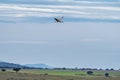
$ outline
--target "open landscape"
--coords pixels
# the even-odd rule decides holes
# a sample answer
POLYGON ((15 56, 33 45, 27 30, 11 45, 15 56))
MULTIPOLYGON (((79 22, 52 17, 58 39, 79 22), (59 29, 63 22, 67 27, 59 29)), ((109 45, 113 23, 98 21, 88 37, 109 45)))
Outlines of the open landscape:
POLYGON ((0 0, 0 80, 120 80, 120 0, 0 0))
POLYGON ((109 68, 105 69, 99 68, 101 69, 93 68, 95 69, 89 68, 64 68, 66 67, 60 68, 55 68, 51 66, 44 64, 37 64, 37 67, 36 64, 29 65, 31 64, 24 66, 26 65, 23 65, 12 63, 1 61, 0 64, 0 80, 62 80, 60 79, 65 80, 119 80, 120 78, 120 70, 114 70, 113 68, 107 69, 109 68))
POLYGON ((94 72, 93 75, 89 75, 88 76, 87 71, 77 70, 42 70, 34 69, 32 70, 22 70, 18 72, 17 73, 11 70, 9 70, 4 72, 0 72, 0 80, 119 80, 120 78, 120 71, 97 71, 96 70, 92 72, 94 72), (111 75, 108 77, 104 76, 104 74, 107 72, 111 75))

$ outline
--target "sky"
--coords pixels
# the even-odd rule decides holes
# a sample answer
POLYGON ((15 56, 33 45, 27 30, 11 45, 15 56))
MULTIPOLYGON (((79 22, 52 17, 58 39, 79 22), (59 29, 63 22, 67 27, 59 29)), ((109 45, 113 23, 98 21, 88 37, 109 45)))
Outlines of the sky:
POLYGON ((76 67, 83 68, 112 68, 119 69, 120 67, 120 15, 119 17, 120 11, 120 0, 65 0, 13 0, 0 0, 0 60, 3 61, 11 62, 21 64, 31 64, 42 63, 47 64, 51 66, 58 67, 67 67, 72 68, 76 67), (64 20, 63 18, 64 23, 57 23, 54 21, 54 17, 58 18, 64 16, 64 20))

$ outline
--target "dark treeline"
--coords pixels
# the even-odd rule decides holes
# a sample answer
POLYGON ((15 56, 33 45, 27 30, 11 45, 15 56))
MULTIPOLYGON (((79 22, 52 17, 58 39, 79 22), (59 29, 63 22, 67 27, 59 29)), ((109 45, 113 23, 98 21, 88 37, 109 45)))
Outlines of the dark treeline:
POLYGON ((98 68, 100 69, 96 68, 68 68, 62 67, 64 68, 52 68, 55 70, 102 70, 111 71, 116 69, 110 68, 105 68, 107 69, 98 68))

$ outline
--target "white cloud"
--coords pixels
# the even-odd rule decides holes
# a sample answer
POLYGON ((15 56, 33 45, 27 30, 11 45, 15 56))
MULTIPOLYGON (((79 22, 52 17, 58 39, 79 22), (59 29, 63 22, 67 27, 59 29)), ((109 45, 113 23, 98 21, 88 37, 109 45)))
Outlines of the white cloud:
POLYGON ((98 0, 94 1, 82 0, 46 0, 49 1, 53 1, 66 2, 76 3, 80 3, 91 4, 91 3, 94 4, 92 3, 97 4, 120 4, 120 2, 116 2, 104 1, 99 1, 101 0, 97 1, 98 0))
POLYGON ((48 41, 0 41, 0 44, 48 44, 48 41))
MULTIPOLYGON (((97 19, 103 20, 104 19, 116 20, 120 20, 120 15, 119 17, 120 12, 120 8, 119 7, 109 6, 105 6, 101 5, 97 6, 93 5, 82 5, 78 6, 74 5, 37 5, 31 4, 33 5, 29 4, 0 4, 0 16, 5 17, 14 17, 18 18, 27 17, 47 17, 62 16, 73 18, 82 18, 97 19)), ((80 1, 69 0, 74 2, 78 2, 80 1)), ((64 0, 57 0, 62 2, 64 0)), ((69 2, 68 0, 65 2, 69 2)))

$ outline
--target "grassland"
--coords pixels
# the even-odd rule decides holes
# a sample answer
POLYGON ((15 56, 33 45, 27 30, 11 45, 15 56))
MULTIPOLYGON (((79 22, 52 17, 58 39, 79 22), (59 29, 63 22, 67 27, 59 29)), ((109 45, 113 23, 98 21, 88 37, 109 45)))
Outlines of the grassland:
POLYGON ((0 80, 120 80, 120 71, 92 71, 95 73, 92 75, 88 75, 87 76, 86 71, 74 70, 21 70, 20 72, 16 73, 10 70, 5 72, 0 72, 0 80), (110 74, 110 77, 106 77, 105 78, 104 73, 107 72, 110 74))
MULTIPOLYGON (((89 76, 86 74, 87 70, 23 70, 20 72, 24 73, 37 74, 43 74, 48 73, 50 75, 54 75, 67 76, 89 76)), ((100 70, 102 71, 98 70, 94 70, 93 73, 94 71, 94 75, 92 76, 104 76, 104 75, 106 72, 110 74, 112 76, 120 76, 120 71, 104 71, 100 70)))

